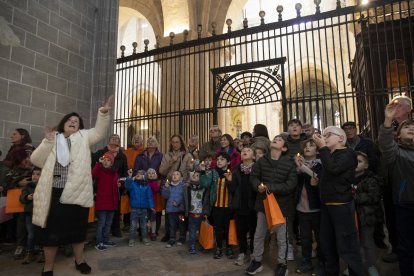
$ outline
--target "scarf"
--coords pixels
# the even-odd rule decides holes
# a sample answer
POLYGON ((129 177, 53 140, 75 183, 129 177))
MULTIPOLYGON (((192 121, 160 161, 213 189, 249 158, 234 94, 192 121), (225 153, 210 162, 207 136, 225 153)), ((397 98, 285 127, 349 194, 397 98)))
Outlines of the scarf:
POLYGON ((57 159, 58 163, 65 167, 69 164, 70 158, 70 154, 67 140, 66 139, 62 133, 61 133, 57 135, 57 142, 56 146, 57 154, 57 159))
POLYGON ((240 164, 241 172, 243 172, 245 174, 250 174, 252 169, 252 167, 254 163, 253 161, 252 163, 248 165, 244 165, 243 163, 240 164))

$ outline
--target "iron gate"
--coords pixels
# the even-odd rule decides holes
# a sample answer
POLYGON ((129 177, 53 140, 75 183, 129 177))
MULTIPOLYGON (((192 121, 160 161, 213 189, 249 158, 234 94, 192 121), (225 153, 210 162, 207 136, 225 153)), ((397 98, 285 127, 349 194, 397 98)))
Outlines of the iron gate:
POLYGON ((135 132, 143 134, 145 138, 151 135, 158 136, 163 151, 167 149, 170 135, 181 132, 187 139, 192 134, 199 134, 201 144, 208 139, 208 128, 215 123, 223 125, 228 118, 219 115, 225 109, 235 109, 245 105, 270 103, 282 111, 273 115, 281 122, 277 131, 284 131, 288 119, 295 117, 321 128, 331 125, 338 125, 349 120, 356 121, 360 129, 374 137, 377 133, 378 125, 382 121, 384 104, 395 94, 406 93, 409 97, 413 82, 413 5, 412 1, 400 1, 380 0, 364 5, 345 7, 322 13, 317 8, 314 15, 301 17, 299 9, 297 18, 283 21, 283 12, 279 10, 279 21, 231 32, 231 21, 227 20, 228 33, 175 44, 172 34, 170 46, 125 56, 117 59, 117 83, 115 117, 115 131, 122 136, 125 144, 128 136, 135 132), (257 82, 259 87, 241 85, 240 82, 251 83, 257 82), (268 77, 275 85, 267 86, 262 83, 268 77), (265 62, 279 60, 271 66, 265 62), (236 81, 236 85, 229 85, 231 80, 236 81), (274 69, 284 73, 274 74, 274 69))

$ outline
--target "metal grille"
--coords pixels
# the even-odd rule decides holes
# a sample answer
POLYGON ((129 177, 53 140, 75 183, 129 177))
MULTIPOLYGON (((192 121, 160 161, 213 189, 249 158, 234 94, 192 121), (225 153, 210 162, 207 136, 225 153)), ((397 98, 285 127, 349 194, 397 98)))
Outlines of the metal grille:
POLYGON ((383 119, 383 107, 394 94, 406 93, 409 97, 413 82, 413 1, 390 1, 382 0, 364 5, 342 8, 323 13, 317 11, 314 15, 301 17, 299 12, 298 18, 261 25, 175 44, 172 36, 170 46, 122 57, 117 62, 117 80, 115 130, 124 138, 124 145, 134 132, 141 133, 146 138, 155 134, 161 143, 161 149, 166 151, 171 134, 180 133, 187 139, 191 134, 199 134, 201 144, 208 139, 208 129, 213 124, 225 125, 230 123, 223 114, 228 110, 249 106, 264 104, 279 108, 280 112, 269 113, 280 122, 275 132, 286 131, 286 122, 293 117, 312 124, 321 129, 329 125, 339 125, 346 121, 356 121, 360 129, 373 137, 377 135, 378 126, 383 119))

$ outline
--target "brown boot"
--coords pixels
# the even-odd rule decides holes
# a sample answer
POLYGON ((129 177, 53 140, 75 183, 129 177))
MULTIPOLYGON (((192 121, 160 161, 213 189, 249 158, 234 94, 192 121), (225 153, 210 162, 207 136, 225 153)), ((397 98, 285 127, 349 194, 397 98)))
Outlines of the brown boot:
POLYGON ((30 251, 28 251, 25 256, 24 260, 23 260, 22 264, 30 264, 33 259, 34 255, 34 253, 30 251))

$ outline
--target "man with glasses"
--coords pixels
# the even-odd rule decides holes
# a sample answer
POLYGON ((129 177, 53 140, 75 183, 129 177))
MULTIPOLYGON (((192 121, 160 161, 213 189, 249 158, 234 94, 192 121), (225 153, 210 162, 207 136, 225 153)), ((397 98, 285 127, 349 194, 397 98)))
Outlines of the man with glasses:
POLYGON ((215 156, 217 151, 221 148, 221 144, 220 143, 222 132, 218 125, 214 125, 210 128, 209 133, 210 141, 207 142, 203 144, 200 150, 199 157, 202 162, 208 154, 210 156, 215 156))

